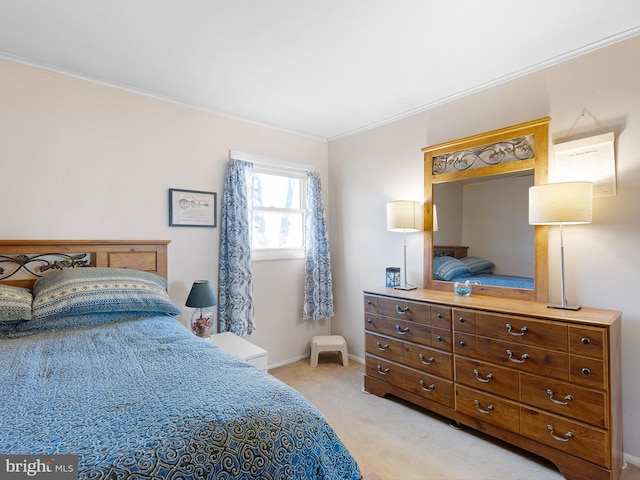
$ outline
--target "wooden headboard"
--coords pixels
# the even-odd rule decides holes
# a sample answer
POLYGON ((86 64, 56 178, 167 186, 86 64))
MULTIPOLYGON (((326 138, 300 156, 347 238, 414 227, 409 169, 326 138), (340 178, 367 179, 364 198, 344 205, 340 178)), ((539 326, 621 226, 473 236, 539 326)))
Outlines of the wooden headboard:
POLYGON ((463 258, 467 256, 468 247, 464 246, 433 246, 433 256, 435 257, 450 256, 458 259, 463 258))
POLYGON ((167 278, 167 250, 168 240, 76 240, 0 240, 0 283, 4 284, 31 288, 36 280, 50 272, 64 268, 72 268, 78 266, 109 267, 126 268, 145 271, 167 278))

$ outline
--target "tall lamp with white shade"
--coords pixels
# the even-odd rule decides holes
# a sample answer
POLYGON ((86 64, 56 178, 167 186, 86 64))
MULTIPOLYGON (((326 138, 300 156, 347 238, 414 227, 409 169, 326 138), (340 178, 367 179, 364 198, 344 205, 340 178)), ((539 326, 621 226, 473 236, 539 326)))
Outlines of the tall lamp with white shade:
POLYGON ((581 306, 567 303, 565 292, 564 254, 563 234, 562 227, 566 224, 587 224, 592 222, 592 195, 593 185, 589 182, 568 182, 534 186, 529 188, 529 225, 560 225, 561 293, 561 304, 548 304, 548 308, 557 308, 571 310, 579 310, 581 306))
POLYGON ((414 201, 400 200, 387 203, 387 230, 394 232, 399 232, 403 233, 404 256, 403 257, 403 276, 402 285, 393 288, 404 290, 412 290, 417 288, 407 282, 406 255, 407 246, 406 241, 406 232, 417 232, 423 230, 423 219, 422 204, 414 201))

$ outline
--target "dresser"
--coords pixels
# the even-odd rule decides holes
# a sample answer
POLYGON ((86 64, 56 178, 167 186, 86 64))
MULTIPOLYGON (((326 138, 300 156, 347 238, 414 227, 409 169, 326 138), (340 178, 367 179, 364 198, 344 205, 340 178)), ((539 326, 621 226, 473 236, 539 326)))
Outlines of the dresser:
POLYGON ((404 399, 468 427, 476 429, 546 458, 555 464, 568 480, 615 480, 619 478, 623 462, 622 449, 620 364, 621 312, 583 307, 577 311, 551 309, 538 302, 480 296, 461 297, 449 292, 425 290, 400 291, 388 287, 364 291, 365 365, 364 389, 368 392, 382 397, 388 394, 404 399))

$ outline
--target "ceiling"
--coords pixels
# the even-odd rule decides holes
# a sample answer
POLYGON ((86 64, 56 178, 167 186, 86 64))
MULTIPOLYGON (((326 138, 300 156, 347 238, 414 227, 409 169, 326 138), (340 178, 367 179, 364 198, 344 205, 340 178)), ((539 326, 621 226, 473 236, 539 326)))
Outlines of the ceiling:
POLYGON ((636 0, 456 0, 0 0, 0 57, 210 111, 319 138, 337 138, 429 108, 534 71, 640 33, 640 3, 636 0))

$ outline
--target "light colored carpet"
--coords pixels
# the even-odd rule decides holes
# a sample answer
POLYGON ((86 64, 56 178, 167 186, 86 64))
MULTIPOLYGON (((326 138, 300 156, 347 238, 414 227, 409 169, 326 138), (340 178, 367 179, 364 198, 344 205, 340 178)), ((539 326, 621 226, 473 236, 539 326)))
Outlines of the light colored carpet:
MULTIPOLYGON (((358 462, 366 480, 560 480, 564 478, 552 463, 471 429, 456 430, 449 426, 448 420, 393 397, 382 398, 363 392, 364 365, 351 361, 349 366, 342 367, 339 353, 328 352, 321 354, 317 368, 310 367, 307 359, 270 370, 271 374, 299 391, 322 412, 358 462)), ((624 471, 620 480, 640 480, 640 468, 631 466, 624 471)))

